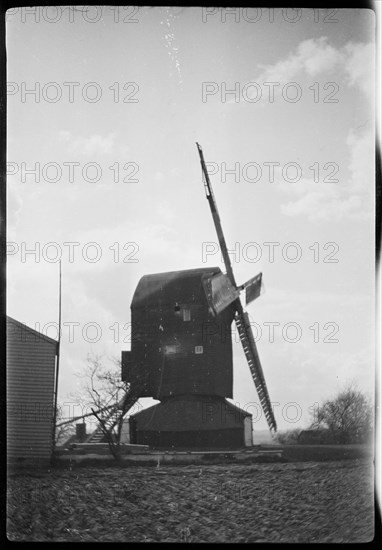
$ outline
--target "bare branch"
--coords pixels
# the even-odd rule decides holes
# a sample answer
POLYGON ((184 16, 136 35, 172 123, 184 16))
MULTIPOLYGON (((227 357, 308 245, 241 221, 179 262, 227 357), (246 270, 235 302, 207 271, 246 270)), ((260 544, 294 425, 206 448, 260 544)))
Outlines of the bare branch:
POLYGON ((329 430, 332 434, 334 440, 340 443, 351 443, 364 442, 371 439, 373 427, 372 420, 372 404, 371 399, 362 393, 357 387, 354 382, 352 382, 334 398, 325 401, 321 407, 315 412, 311 428, 316 429, 323 428, 329 430))
MULTIPOLYGON (((120 443, 124 421, 127 413, 139 398, 131 393, 131 385, 127 384, 121 380, 121 364, 114 359, 112 367, 105 365, 99 356, 87 356, 87 365, 80 377, 85 381, 82 385, 82 392, 83 400, 91 411, 90 415, 94 417, 98 423, 97 430, 101 433, 108 444, 110 450, 114 457, 118 460, 120 453, 120 443)), ((88 415, 82 415, 83 418, 88 415)))

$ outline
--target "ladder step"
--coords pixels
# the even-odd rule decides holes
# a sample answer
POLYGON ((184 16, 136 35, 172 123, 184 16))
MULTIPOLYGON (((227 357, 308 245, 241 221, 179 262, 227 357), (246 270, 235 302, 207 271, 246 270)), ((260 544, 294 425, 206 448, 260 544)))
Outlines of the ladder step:
MULTIPOLYGON (((122 399, 114 406, 110 409, 108 414, 103 419, 104 425, 107 431, 111 431, 116 424, 116 420, 114 417, 116 412, 124 407, 125 407, 126 413, 136 402, 138 398, 133 395, 128 396, 127 392, 122 399)), ((86 441, 89 442, 100 442, 104 438, 104 434, 102 430, 99 425, 92 434, 90 434, 86 441)))

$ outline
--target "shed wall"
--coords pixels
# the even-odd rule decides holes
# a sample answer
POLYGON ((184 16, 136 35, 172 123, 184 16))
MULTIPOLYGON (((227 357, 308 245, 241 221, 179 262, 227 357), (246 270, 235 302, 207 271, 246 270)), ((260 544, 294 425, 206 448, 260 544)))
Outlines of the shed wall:
POLYGON ((11 319, 7 318, 7 364, 6 368, 7 402, 7 453, 8 459, 30 459, 42 460, 49 459, 51 455, 52 443, 55 365, 57 344, 54 340, 49 339, 11 319))
POLYGON ((130 435, 132 443, 145 444, 152 447, 175 448, 239 448, 248 445, 248 436, 245 432, 247 427, 252 426, 251 415, 237 407, 223 398, 211 396, 207 398, 200 396, 180 396, 167 399, 159 404, 155 405, 135 414, 130 417, 130 435))

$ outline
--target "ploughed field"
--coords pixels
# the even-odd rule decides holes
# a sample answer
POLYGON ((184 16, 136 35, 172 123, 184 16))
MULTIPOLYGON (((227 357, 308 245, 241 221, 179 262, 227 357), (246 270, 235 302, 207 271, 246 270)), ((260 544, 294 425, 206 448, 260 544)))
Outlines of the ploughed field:
POLYGON ((338 461, 314 462, 170 466, 82 467, 8 474, 7 535, 10 540, 39 541, 197 542, 363 542, 372 540, 374 535, 373 478, 372 460, 364 458, 338 461))

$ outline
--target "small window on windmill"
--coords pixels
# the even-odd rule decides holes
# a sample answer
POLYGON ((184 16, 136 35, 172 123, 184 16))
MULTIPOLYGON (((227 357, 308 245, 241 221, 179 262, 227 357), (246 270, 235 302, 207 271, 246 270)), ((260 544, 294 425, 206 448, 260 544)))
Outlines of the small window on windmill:
POLYGON ((195 354, 203 354, 203 346, 195 346, 195 354))
POLYGON ((191 312, 189 308, 183 308, 183 321, 190 321, 191 319, 191 312))
POLYGON ((178 303, 176 302, 174 307, 174 311, 177 313, 179 313, 181 309, 178 303))

